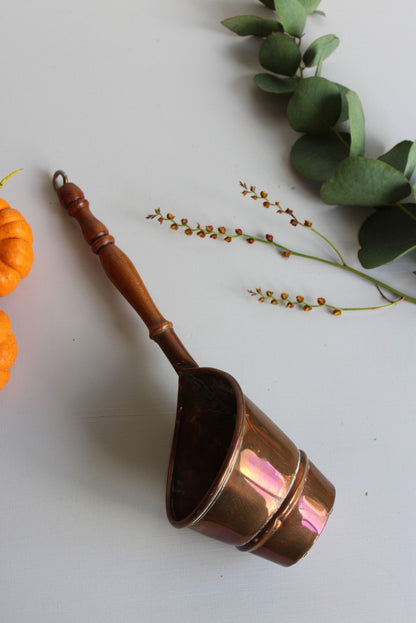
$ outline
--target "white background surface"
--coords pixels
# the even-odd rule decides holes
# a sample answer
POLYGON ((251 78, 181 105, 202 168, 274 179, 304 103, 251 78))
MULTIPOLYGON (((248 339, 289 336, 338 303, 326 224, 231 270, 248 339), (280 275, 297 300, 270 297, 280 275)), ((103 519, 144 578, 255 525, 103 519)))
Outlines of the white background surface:
MULTIPOLYGON (((414 501, 415 367, 415 307, 405 303, 387 311, 349 313, 337 319, 319 309, 310 314, 257 304, 245 291, 256 286, 313 297, 323 296, 339 305, 377 305, 381 300, 373 287, 341 273, 294 258, 286 262, 265 246, 192 239, 144 219, 155 207, 198 221, 275 235, 316 252, 327 252, 279 217, 239 194, 239 179, 262 188, 331 237, 356 266, 356 233, 364 212, 324 206, 308 186, 290 169, 288 155, 296 136, 277 102, 256 90, 251 79, 258 70, 255 42, 235 37, 220 25, 220 19, 241 13, 269 14, 259 3, 234 0, 181 1, 16 1, 2 6, 1 70, 1 177, 20 166, 25 169, 2 189, 2 196, 25 215, 34 230, 35 263, 31 274, 1 305, 11 318, 20 349, 10 382, 0 395, 0 622, 5 623, 262 622, 383 623, 415 621, 416 611, 414 587, 416 510, 414 501), (145 327, 111 286, 81 238, 76 225, 59 209, 50 178, 59 167, 83 188, 95 212, 137 266, 159 306, 200 364, 217 367, 235 375, 244 390, 312 459, 337 487, 336 507, 322 537, 303 561, 288 570, 187 530, 177 531, 168 524, 164 508, 165 477, 175 413, 177 378, 162 354, 148 339, 145 327)), ((307 40, 331 32, 341 37, 341 46, 324 65, 324 74, 358 91, 367 117, 367 155, 377 156, 400 140, 415 138, 415 4, 410 0, 352 0, 341 2, 321 2, 327 17, 309 17, 307 40)), ((377 271, 381 277, 414 292, 414 255, 377 271)))

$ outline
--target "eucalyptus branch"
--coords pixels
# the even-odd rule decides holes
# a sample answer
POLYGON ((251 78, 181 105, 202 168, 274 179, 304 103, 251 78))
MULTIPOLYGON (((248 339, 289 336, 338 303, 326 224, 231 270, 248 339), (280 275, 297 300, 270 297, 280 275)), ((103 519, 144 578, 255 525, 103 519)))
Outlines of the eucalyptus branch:
MULTIPOLYGON (((252 15, 241 15, 223 20, 223 25, 239 36, 254 36, 260 39, 258 58, 263 73, 257 73, 254 78, 257 87, 272 97, 287 98, 287 117, 292 129, 301 134, 291 149, 291 163, 302 177, 321 183, 320 198, 329 205, 373 207, 374 211, 362 224, 359 231, 360 249, 357 256, 364 269, 374 268, 392 261, 416 249, 416 203, 401 203, 410 195, 412 188, 409 182, 416 167, 416 141, 403 140, 375 159, 365 156, 365 117, 359 97, 354 91, 336 81, 329 80, 321 76, 324 61, 338 48, 339 38, 331 33, 316 38, 305 50, 301 48, 310 13, 323 13, 317 9, 321 0, 261 0, 274 14, 273 19, 252 15)), ((412 190, 416 196, 416 183, 412 190)))

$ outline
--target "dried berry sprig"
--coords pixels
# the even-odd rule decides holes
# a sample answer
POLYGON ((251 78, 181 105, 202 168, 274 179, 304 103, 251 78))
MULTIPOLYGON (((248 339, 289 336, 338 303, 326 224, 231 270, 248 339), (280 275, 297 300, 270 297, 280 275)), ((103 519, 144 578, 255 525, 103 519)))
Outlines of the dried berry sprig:
POLYGON ((209 237, 211 239, 222 239, 229 244, 234 238, 245 238, 249 244, 253 244, 256 240, 260 242, 265 242, 260 238, 254 237, 250 234, 244 233, 242 229, 238 228, 230 231, 224 226, 215 227, 212 225, 208 225, 202 226, 198 223, 193 227, 190 226, 187 218, 182 218, 178 221, 173 214, 169 213, 165 215, 161 213, 160 209, 156 209, 154 213, 150 214, 145 218, 150 219, 155 219, 161 224, 164 222, 170 222, 170 228, 173 230, 183 229, 186 236, 190 236, 194 234, 201 238, 209 237))
MULTIPOLYGON (((185 234, 189 236, 195 233, 199 238, 222 239, 229 243, 235 238, 245 239, 251 245, 256 242, 269 245, 278 248, 284 258, 294 256, 319 262, 346 271, 372 283, 377 287, 380 293, 382 288, 398 297, 393 301, 382 295, 389 303, 385 305, 368 307, 357 307, 351 308, 327 306, 335 311, 334 315, 338 315, 341 310, 345 311, 379 309, 392 306, 404 300, 416 304, 416 297, 408 295, 363 271, 358 270, 348 265, 335 245, 324 235, 313 227, 311 221, 298 219, 291 210, 283 209, 278 202, 271 202, 268 198, 268 193, 263 190, 257 193, 255 185, 249 187, 243 182, 239 182, 243 189, 243 195, 258 199, 264 199, 265 207, 276 206, 278 214, 285 214, 291 216, 291 223, 305 227, 326 242, 337 255, 336 261, 295 250, 278 242, 272 234, 268 233, 261 237, 246 232, 241 228, 237 228, 231 231, 224 226, 202 225, 198 222, 195 227, 190 226, 187 218, 178 219, 171 213, 163 215, 159 208, 147 216, 148 219, 156 219, 161 224, 168 221, 172 230, 183 229, 185 234)), ((316 305, 306 304, 306 311, 310 311, 316 305)), ((295 301, 287 301, 294 305, 295 301)))
POLYGON ((278 201, 271 201, 268 196, 267 192, 263 190, 257 193, 255 186, 251 185, 250 187, 244 182, 240 181, 240 185, 243 189, 242 194, 244 196, 248 196, 255 200, 262 200, 262 204, 264 208, 277 207, 276 213, 280 214, 284 214, 290 217, 290 224, 293 226, 300 226, 308 229, 327 243, 337 255, 343 265, 347 265, 339 249, 323 234, 313 227, 311 220, 302 220, 297 218, 294 213, 293 210, 288 208, 284 209, 278 201))
POLYGON ((297 295, 293 298, 287 293, 283 292, 279 294, 274 294, 274 292, 269 290, 265 292, 260 288, 256 288, 256 291, 248 290, 250 295, 257 297, 258 302, 263 303, 267 302, 273 305, 283 305, 290 309, 297 307, 306 312, 312 311, 315 308, 325 308, 335 316, 340 316, 343 311, 363 311, 383 309, 395 305, 403 300, 401 298, 382 305, 366 307, 348 307, 336 306, 327 302, 325 298, 321 297, 317 298, 315 303, 309 302, 301 295, 297 295))

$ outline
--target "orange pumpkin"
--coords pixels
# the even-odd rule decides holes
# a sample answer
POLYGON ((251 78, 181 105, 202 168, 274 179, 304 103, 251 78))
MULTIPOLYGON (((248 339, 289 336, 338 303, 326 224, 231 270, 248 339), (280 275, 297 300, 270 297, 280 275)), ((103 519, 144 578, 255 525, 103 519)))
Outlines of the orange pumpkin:
POLYGON ((15 361, 17 353, 17 344, 12 330, 11 323, 7 315, 4 311, 0 310, 0 391, 8 381, 10 377, 10 369, 15 361))
POLYGON ((23 216, 16 210, 10 207, 6 200, 0 199, 0 296, 4 296, 10 293, 16 288, 21 279, 27 276, 30 271, 33 261, 33 251, 32 246, 33 238, 31 228, 23 216))

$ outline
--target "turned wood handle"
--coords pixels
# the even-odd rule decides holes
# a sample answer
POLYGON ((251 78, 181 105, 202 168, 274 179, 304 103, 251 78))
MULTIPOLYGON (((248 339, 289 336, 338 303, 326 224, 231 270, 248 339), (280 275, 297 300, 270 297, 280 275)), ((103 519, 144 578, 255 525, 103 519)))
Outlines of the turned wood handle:
POLYGON ((137 312, 149 330, 149 337, 159 343, 161 347, 177 371, 186 367, 197 367, 196 363, 183 346, 174 332, 172 323, 163 317, 150 296, 144 283, 130 259, 115 244, 114 238, 109 233, 108 229, 91 213, 88 201, 79 187, 68 181, 65 172, 57 171, 53 178, 53 184, 61 204, 72 217, 79 223, 84 237, 94 253, 98 255, 104 270, 110 280, 137 312))

